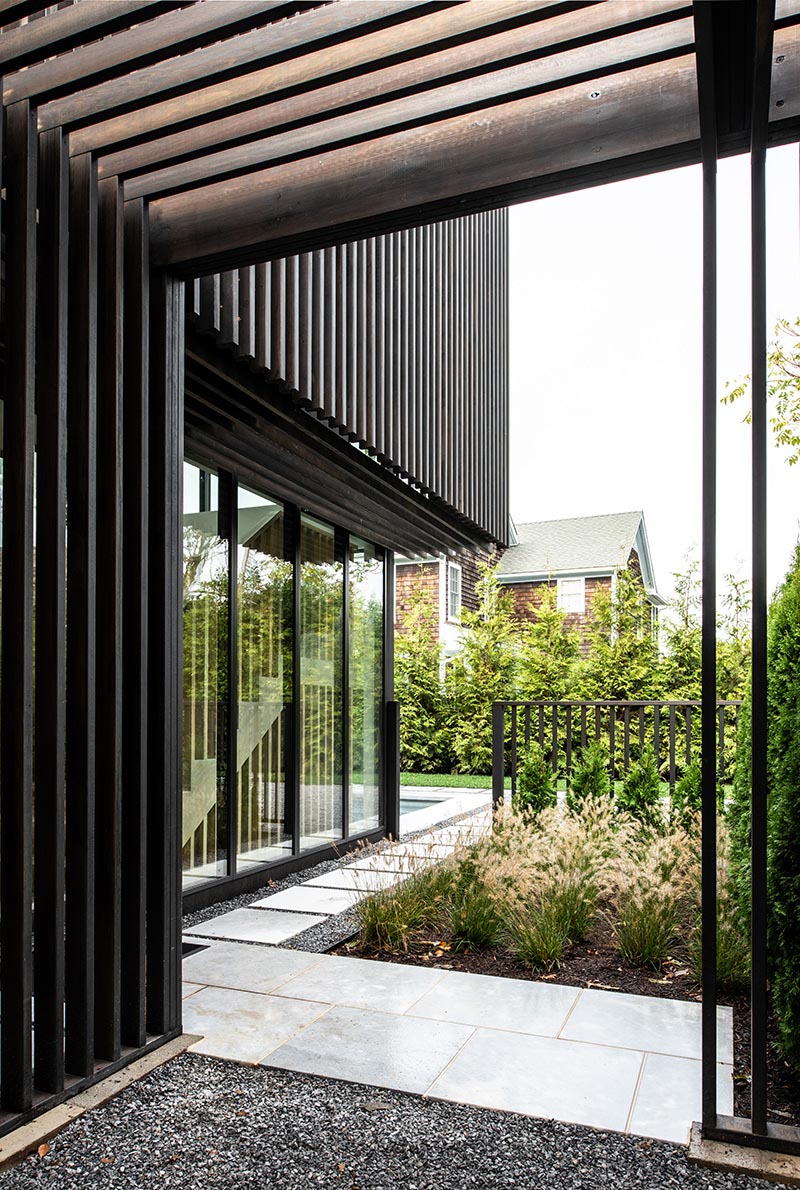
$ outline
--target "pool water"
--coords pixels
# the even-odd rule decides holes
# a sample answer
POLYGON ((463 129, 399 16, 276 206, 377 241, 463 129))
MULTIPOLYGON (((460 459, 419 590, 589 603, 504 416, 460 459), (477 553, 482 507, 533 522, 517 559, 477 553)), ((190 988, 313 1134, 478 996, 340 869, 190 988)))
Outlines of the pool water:
POLYGON ((443 799, 400 798, 400 812, 401 816, 413 812, 429 808, 438 804, 443 799))

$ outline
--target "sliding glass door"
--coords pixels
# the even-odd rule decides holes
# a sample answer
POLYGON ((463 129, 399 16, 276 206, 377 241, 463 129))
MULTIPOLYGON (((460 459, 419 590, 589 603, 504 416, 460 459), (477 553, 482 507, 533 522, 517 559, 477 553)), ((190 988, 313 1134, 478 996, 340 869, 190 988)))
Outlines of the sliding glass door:
POLYGON ((227 874, 226 766, 227 746, 229 582, 229 542, 221 524, 218 475, 187 461, 184 466, 183 563, 183 745, 182 749, 183 793, 183 866, 186 885, 227 874))
POLYGON ((348 822, 350 834, 371 830, 379 826, 379 801, 381 782, 381 750, 380 745, 383 701, 384 575, 383 558, 374 546, 356 537, 350 537, 348 562, 349 740, 348 822))
POLYGON ((274 498, 223 470, 187 460, 184 470, 183 568, 184 584, 183 847, 184 888, 188 891, 206 881, 240 877, 258 867, 377 829, 380 823, 384 632, 384 553, 376 547, 274 498))
POLYGON ((304 851, 343 836, 342 772, 343 608, 343 558, 334 529, 304 514, 301 518, 300 535, 300 845, 304 851))
POLYGON ((286 804, 286 728, 287 704, 291 704, 292 676, 291 626, 292 622, 292 563, 285 559, 285 522, 283 506, 239 484, 237 491, 237 659, 237 843, 238 865, 269 862, 291 852, 291 836, 287 829, 286 804))

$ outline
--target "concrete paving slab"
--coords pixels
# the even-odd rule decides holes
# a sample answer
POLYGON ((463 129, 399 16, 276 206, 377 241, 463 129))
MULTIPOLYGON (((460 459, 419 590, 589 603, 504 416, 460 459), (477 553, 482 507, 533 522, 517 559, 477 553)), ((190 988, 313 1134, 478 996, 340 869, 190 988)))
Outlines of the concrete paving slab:
POLYGON ((478 1028, 448 1068, 427 1091, 432 1097, 618 1131, 625 1131, 644 1055, 632 1051, 478 1028))
MULTIPOLYGON (((692 1124, 702 1113, 702 1066, 700 1060, 675 1057, 652 1053, 647 1055, 628 1130, 634 1133, 687 1145, 692 1124)), ((733 1066, 719 1063, 717 1080, 718 1110, 720 1114, 733 1115, 733 1066)))
POLYGON ((409 1015, 544 1036, 556 1037, 580 994, 580 989, 559 985, 508 979, 460 972, 444 972, 442 979, 409 1010, 409 1015))
POLYGON ((352 889, 338 889, 300 884, 270 895, 252 903, 251 907, 267 910, 286 910, 294 912, 313 913, 331 915, 347 911, 365 895, 352 889))
POLYGON ((444 972, 422 968, 342 956, 323 955, 320 962, 309 970, 289 981, 277 990, 277 995, 318 1001, 358 1008, 379 1010, 386 1013, 403 1013, 410 1009, 442 979, 444 972))
POLYGON ((259 909, 239 908, 185 930, 185 936, 249 941, 270 944, 280 943, 325 920, 325 916, 274 911, 268 912, 259 909))
POLYGON ((183 1009, 184 1028, 204 1038, 191 1047, 195 1052, 250 1064, 256 1064, 325 1012, 329 1006, 308 1001, 283 1001, 271 996, 226 988, 206 987, 185 1001, 183 1009))
MULTIPOLYGON (((699 1003, 589 989, 585 991, 561 1034, 566 1039, 654 1052, 689 1058, 701 1058, 701 1007, 699 1003)), ((733 1062, 732 1009, 720 1006, 717 1011, 718 1027, 718 1055, 720 1061, 733 1062)))
POLYGON ((348 866, 336 869, 305 882, 303 887, 316 887, 350 889, 363 893, 371 893, 391 887, 401 879, 400 873, 393 871, 379 871, 348 866))
POLYGON ((471 1027, 341 1007, 335 1007, 292 1040, 270 1054, 263 1064, 275 1067, 410 1092, 423 1093, 456 1055, 472 1033, 471 1027))
POLYGON ((253 992, 268 993, 319 962, 321 956, 313 953, 224 941, 220 941, 199 952, 188 956, 183 961, 183 976, 197 983, 253 992))

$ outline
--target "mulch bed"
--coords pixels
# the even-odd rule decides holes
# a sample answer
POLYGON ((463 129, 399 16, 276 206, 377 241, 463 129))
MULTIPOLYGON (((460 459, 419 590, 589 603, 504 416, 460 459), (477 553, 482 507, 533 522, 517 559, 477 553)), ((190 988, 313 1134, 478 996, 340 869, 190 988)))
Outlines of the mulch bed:
MULTIPOLYGON (((616 949, 609 924, 599 923, 586 940, 570 947, 563 957, 558 971, 545 975, 535 973, 504 947, 494 946, 477 952, 452 950, 446 939, 430 935, 412 942, 407 952, 392 952, 365 947, 357 940, 342 944, 332 952, 364 958, 533 981, 555 982, 563 985, 616 991, 681 1000, 702 1001, 701 990, 683 961, 669 959, 660 971, 635 966, 623 958, 616 949)), ((748 995, 727 996, 720 993, 718 1003, 733 1007, 734 1031, 734 1111, 737 1116, 750 1116, 750 1008, 748 995)), ((800 1081, 771 1045, 768 1060, 768 1094, 769 1118, 776 1123, 800 1125, 800 1081)))

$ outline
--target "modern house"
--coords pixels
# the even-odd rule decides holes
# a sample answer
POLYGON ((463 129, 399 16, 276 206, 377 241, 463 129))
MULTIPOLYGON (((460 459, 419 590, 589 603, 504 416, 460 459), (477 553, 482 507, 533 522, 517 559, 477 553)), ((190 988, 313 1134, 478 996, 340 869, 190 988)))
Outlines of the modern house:
POLYGON ((716 160, 751 150, 754 354, 753 969, 752 1115, 743 1120, 716 1111, 714 672, 707 660, 703 680, 705 789, 703 1135, 800 1153, 800 1134, 766 1123, 766 471, 765 160, 768 145, 800 141, 800 6, 793 0, 600 3, 575 7, 542 0, 474 0, 444 5, 399 0, 82 1, 46 7, 41 0, 0 0, 0 73, 3 79, 2 675, 0 689, 0 1130, 10 1129, 180 1033, 182 875, 189 905, 249 887, 389 826, 396 802, 398 710, 391 681, 391 554, 426 557, 507 544, 506 205, 678 166, 703 165, 704 501, 705 658, 713 657, 716 506, 716 160))
POLYGON ((558 607, 566 613, 567 620, 583 633, 592 609, 592 602, 599 590, 613 591, 618 571, 627 568, 641 581, 650 609, 655 630, 659 608, 665 603, 657 591, 654 571, 643 511, 629 512, 516 524, 517 541, 503 553, 498 566, 498 580, 512 592, 516 615, 523 619, 532 618, 546 588, 556 588, 558 607))

